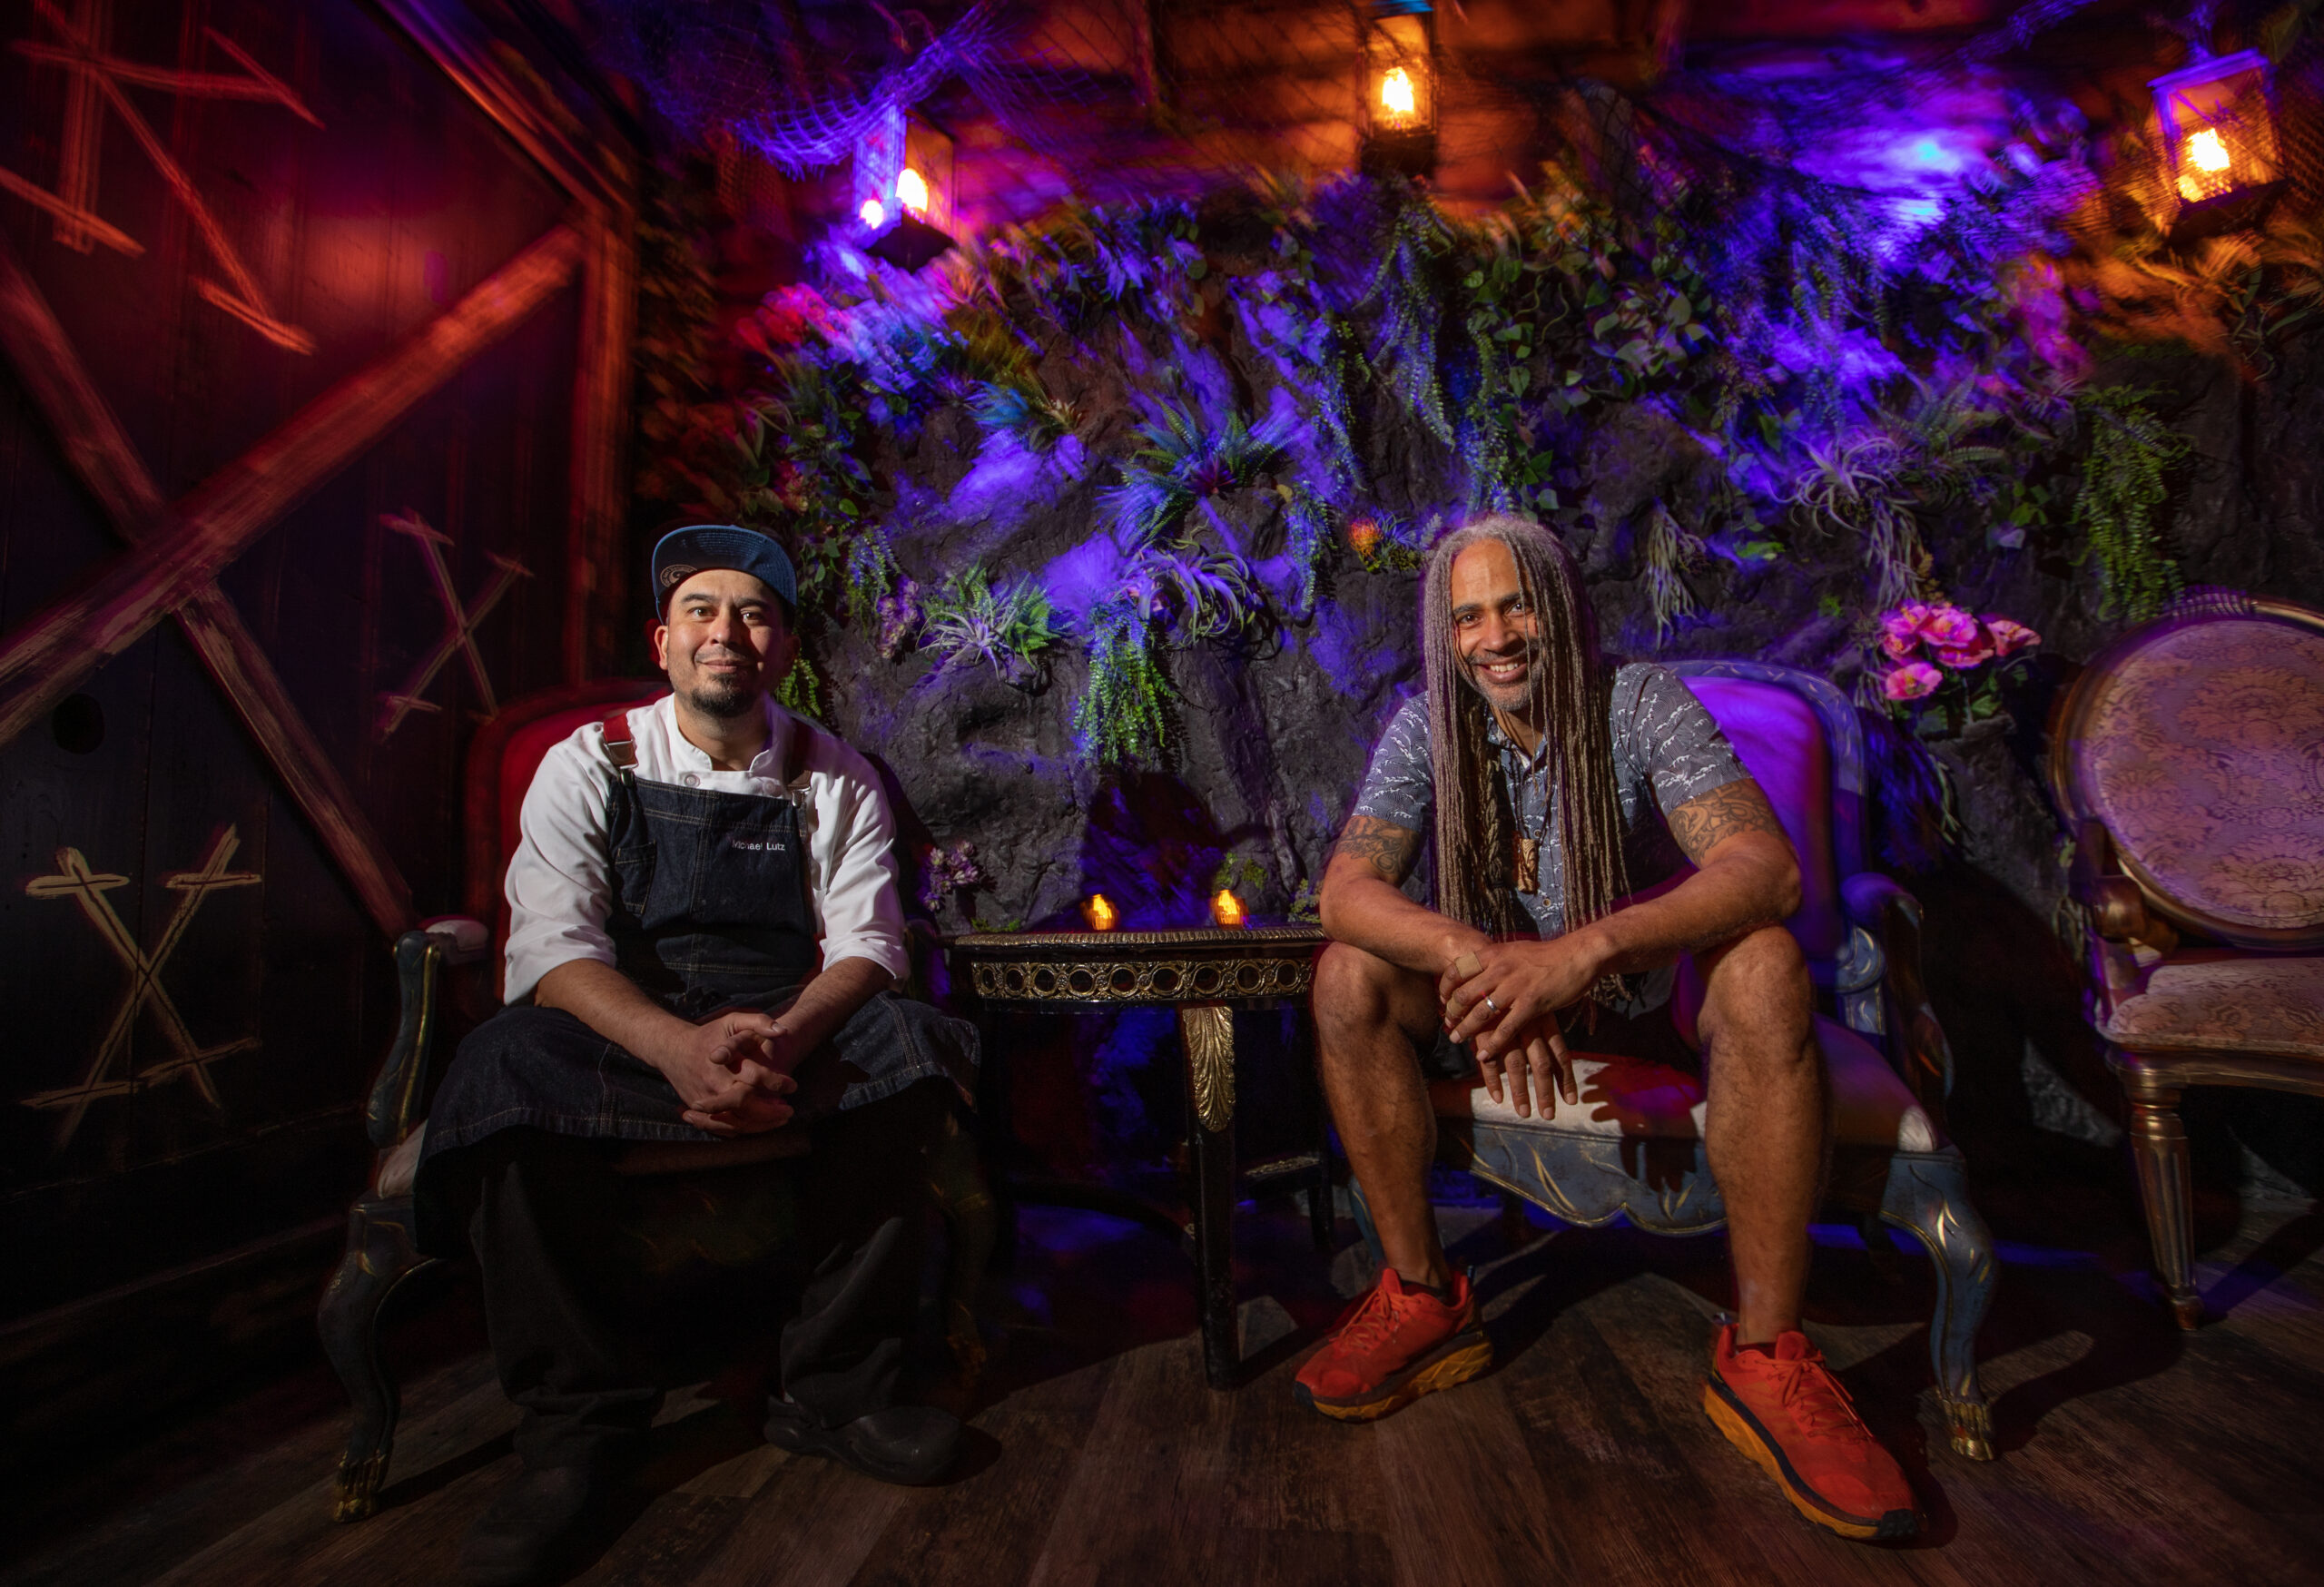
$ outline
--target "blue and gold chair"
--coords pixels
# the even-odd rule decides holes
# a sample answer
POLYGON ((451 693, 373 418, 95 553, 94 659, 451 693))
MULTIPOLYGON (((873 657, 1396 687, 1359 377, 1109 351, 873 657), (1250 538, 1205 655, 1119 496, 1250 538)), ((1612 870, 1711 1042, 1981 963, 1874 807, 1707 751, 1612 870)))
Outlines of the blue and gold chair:
MULTIPOLYGON (((1723 728, 1777 811, 1800 857, 1804 903, 1787 923, 1805 950, 1827 1012, 1815 1021, 1834 1090, 1833 1158, 1826 1201, 1865 1227, 1886 1223, 1915 1236, 1935 1262, 1938 1294, 1929 1337, 1937 1388, 1954 1449, 1971 1459, 1992 1459, 1990 1414, 1977 1375, 1973 1345, 1998 1276, 1988 1230, 1968 1198, 1965 1158, 1945 1136, 1941 1108, 1952 1077, 1951 1053, 1924 993, 1919 972, 1920 906, 1904 888, 1866 866, 1865 760, 1856 712, 1829 681, 1780 665, 1738 661, 1688 661, 1674 666, 1723 728)), ((1576 1050, 1580 1108, 1561 1106, 1553 1119, 1521 1118, 1472 1080, 1440 1081, 1431 1091, 1438 1119, 1438 1159, 1572 1225, 1596 1227, 1619 1218, 1669 1236, 1710 1233, 1725 1222, 1724 1205, 1706 1163, 1704 1086, 1699 1075, 1646 1061, 1576 1050)), ((1377 1252, 1360 1188, 1354 1186, 1359 1225, 1377 1252)), ((1680 995, 1680 1032, 1692 1040, 1690 1011, 1680 995)))

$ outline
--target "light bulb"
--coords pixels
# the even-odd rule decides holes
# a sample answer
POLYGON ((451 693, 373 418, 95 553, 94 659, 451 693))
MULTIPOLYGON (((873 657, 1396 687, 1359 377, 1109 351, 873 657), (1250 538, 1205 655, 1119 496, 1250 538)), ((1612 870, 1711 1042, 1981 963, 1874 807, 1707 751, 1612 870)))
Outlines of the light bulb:
POLYGON ((1395 67, 1387 72, 1383 80, 1381 93, 1383 107, 1394 117, 1410 118, 1415 113, 1415 95, 1412 80, 1404 68, 1395 67))
POLYGON ((925 181, 915 170, 906 167, 898 176, 895 186, 896 198, 903 209, 913 213, 924 213, 929 205, 929 193, 925 181))
POLYGON ((2190 162, 2199 169, 2209 172, 2224 172, 2231 165, 2230 157, 2216 130, 2207 127, 2193 133, 2187 141, 2187 152, 2190 162))
POLYGON ((877 228, 881 225, 885 218, 884 207, 877 198, 864 200, 859 212, 862 221, 867 227, 877 228))

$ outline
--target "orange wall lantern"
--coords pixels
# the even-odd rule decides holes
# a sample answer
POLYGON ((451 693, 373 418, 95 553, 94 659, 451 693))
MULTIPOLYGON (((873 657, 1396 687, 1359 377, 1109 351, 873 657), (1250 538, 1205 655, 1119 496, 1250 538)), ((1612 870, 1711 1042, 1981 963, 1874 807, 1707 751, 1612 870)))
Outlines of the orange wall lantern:
POLYGON ((917 270, 954 244, 954 154, 952 139, 931 124, 899 109, 875 124, 866 135, 856 157, 857 215, 865 234, 864 251, 900 269, 917 270))
POLYGON ((1374 0, 1365 23, 1364 50, 1364 169, 1418 176, 1433 170, 1436 156, 1438 79, 1433 12, 1425 0, 1374 0))
POLYGON ((2201 61, 2152 81, 2169 202, 2176 205, 2165 227, 2174 234, 2207 232, 2254 221, 2280 187, 2281 167, 2267 58, 2255 49, 2201 61))

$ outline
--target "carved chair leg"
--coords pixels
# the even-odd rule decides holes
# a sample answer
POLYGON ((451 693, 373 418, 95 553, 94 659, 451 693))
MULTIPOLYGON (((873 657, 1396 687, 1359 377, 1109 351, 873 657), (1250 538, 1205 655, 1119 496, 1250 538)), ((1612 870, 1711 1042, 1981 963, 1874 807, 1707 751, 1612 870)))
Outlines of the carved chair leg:
POLYGON ((1937 1301, 1931 1326, 1931 1355, 1952 1448, 1966 1458, 1982 1461, 1994 1459, 1989 1407, 1980 1385, 1974 1354, 1975 1335, 1990 1306, 1998 1271, 1989 1230, 1968 1198, 1965 1162, 1955 1150, 1935 1154, 1898 1154, 1892 1161, 1881 1208, 1882 1219, 1912 1234, 1930 1254, 1937 1280, 1937 1301))
POLYGON ((929 1184, 938 1209, 946 1221, 950 1236, 950 1265, 945 1291, 945 1316, 948 1345, 965 1380, 973 1386, 986 1362, 987 1352, 977 1320, 975 1300, 984 1274, 992 1258, 999 1234, 998 1208, 973 1136, 949 1114, 942 1132, 929 1157, 929 1184))
POLYGON ((353 1424, 335 1484, 333 1519, 343 1523, 362 1520, 373 1513, 390 1456, 399 1409, 399 1388, 383 1369, 378 1352, 378 1323, 388 1296, 409 1276, 433 1263, 414 1247, 409 1198, 358 1202, 350 1210, 347 1248, 319 1309, 318 1325, 324 1350, 353 1403, 353 1424))
POLYGON ((2130 1108, 2129 1130, 2142 1205, 2147 1220, 2155 1264, 2167 1300, 2181 1328, 2192 1330, 2201 1322, 2202 1302, 2192 1282, 2191 1195, 2187 1137, 2178 1112, 2181 1090, 2148 1082, 2136 1070, 2126 1066, 2122 1074, 2130 1108))

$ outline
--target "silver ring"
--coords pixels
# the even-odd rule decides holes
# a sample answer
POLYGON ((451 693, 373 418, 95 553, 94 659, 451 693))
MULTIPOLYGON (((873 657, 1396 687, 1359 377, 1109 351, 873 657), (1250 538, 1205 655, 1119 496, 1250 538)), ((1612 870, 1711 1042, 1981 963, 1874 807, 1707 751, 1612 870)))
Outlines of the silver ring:
POLYGON ((1482 1000, 1485 1005, 1498 1015, 1505 1012, 1493 1000, 1488 993, 1482 1000))

